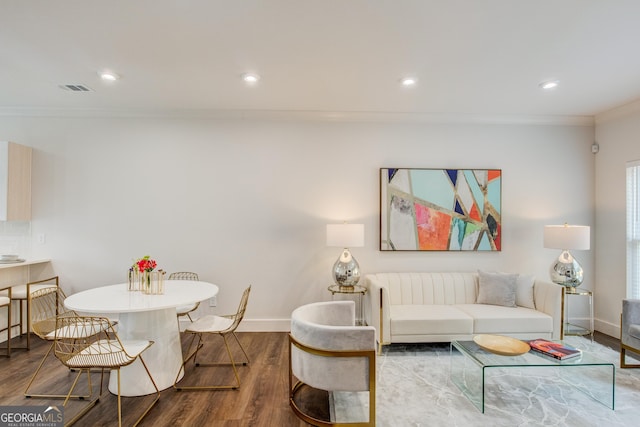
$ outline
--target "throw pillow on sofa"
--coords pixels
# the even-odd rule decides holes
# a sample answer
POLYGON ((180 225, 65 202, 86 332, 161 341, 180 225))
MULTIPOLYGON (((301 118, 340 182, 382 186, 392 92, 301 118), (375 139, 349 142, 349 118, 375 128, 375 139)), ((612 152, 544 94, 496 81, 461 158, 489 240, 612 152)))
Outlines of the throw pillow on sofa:
POLYGON ((477 303, 484 304, 497 305, 509 307, 516 307, 516 294, 518 274, 500 273, 491 273, 478 270, 478 278, 479 276, 477 303))
POLYGON ((534 301, 534 288, 535 276, 527 274, 519 274, 517 279, 516 298, 516 305, 532 309, 536 309, 534 301))

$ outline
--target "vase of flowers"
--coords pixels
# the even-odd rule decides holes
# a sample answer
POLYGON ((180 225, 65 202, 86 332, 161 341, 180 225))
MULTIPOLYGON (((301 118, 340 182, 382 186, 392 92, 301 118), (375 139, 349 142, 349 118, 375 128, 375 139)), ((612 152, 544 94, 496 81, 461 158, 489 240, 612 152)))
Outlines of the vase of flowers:
POLYGON ((141 281, 140 276, 140 272, 133 266, 129 268, 128 275, 128 290, 131 291, 139 291, 140 289, 140 283, 141 281))
POLYGON ((157 262, 148 255, 134 261, 134 262, 129 271, 129 290, 139 290, 147 293, 151 293, 151 274, 157 266, 157 262))
POLYGON ((165 272, 161 268, 160 270, 148 272, 149 280, 149 284, 147 288, 147 293, 152 294, 164 294, 164 278, 165 272))

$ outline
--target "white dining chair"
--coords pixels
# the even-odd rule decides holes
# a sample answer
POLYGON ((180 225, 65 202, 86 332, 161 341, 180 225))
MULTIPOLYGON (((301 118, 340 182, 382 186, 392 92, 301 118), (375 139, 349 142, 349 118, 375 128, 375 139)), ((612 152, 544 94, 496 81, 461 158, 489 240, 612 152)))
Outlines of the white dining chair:
POLYGON ((249 359, 235 332, 242 320, 247 307, 251 286, 250 286, 243 291, 239 306, 235 314, 229 315, 208 315, 202 317, 188 326, 184 333, 193 335, 192 336, 187 352, 188 356, 184 359, 183 363, 174 383, 175 390, 205 390, 238 389, 240 386, 240 380, 236 366, 238 366, 234 358, 227 339, 228 335, 232 335, 244 356, 245 361, 241 363, 244 367, 249 364, 249 359), (231 365, 235 379, 235 383, 228 385, 209 385, 197 386, 177 385, 181 374, 184 370, 186 376, 186 363, 193 358, 195 367, 209 367, 225 365, 231 365), (213 335, 219 335, 223 340, 230 363, 203 363, 197 361, 197 357, 204 344, 204 337, 213 335))

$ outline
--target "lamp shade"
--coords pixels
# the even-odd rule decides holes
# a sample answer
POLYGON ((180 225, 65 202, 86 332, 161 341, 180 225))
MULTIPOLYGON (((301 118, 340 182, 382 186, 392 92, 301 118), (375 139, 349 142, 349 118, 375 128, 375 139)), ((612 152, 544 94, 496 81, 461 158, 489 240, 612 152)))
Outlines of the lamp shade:
POLYGON ((326 227, 326 246, 347 248, 360 247, 364 246, 364 224, 348 224, 328 224, 326 227))
POLYGON ((566 225, 549 225, 544 227, 544 247, 547 248, 567 250, 590 250, 590 226, 570 225, 564 224, 566 225))

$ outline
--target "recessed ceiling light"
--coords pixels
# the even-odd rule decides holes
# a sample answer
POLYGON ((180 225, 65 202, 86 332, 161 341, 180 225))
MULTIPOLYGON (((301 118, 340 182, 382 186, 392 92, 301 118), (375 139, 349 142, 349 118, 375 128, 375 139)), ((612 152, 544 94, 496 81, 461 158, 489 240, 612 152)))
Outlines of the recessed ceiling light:
POLYGON ((260 80, 260 76, 256 74, 250 73, 245 73, 247 74, 243 74, 242 77, 243 81, 248 84, 255 84, 260 80))
POLYGON ((99 75, 102 80, 112 82, 112 81, 116 81, 120 79, 119 75, 113 72, 109 71, 101 71, 103 72, 99 72, 99 75))
POLYGON ((401 85, 405 87, 412 87, 416 85, 417 83, 417 79, 413 77, 405 77, 400 80, 401 85))
POLYGON ((549 81, 544 81, 539 84, 539 87, 544 90, 552 90, 557 88, 559 84, 559 81, 555 80, 547 80, 549 81))

